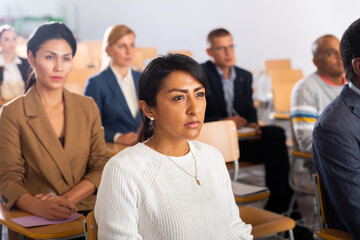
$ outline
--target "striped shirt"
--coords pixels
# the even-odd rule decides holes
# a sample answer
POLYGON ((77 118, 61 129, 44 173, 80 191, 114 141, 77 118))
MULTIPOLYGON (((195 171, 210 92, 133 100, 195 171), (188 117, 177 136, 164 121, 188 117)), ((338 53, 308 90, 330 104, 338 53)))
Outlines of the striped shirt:
POLYGON ((331 85, 326 81, 317 73, 313 73, 313 74, 297 82, 293 89, 291 96, 291 121, 296 141, 300 150, 308 153, 312 153, 312 134, 316 120, 328 104, 338 96, 344 86, 331 85))

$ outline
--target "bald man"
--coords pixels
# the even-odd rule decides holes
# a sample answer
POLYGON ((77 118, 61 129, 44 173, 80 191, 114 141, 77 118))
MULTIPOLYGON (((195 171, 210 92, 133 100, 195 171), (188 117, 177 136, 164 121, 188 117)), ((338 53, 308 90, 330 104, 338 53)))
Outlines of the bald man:
POLYGON ((291 119, 293 126, 295 137, 300 150, 307 153, 312 153, 312 134, 316 120, 327 105, 339 95, 345 82, 344 73, 344 69, 339 49, 340 45, 340 41, 333 35, 325 35, 317 39, 312 46, 313 62, 317 68, 317 71, 309 76, 296 83, 291 95, 291 119))

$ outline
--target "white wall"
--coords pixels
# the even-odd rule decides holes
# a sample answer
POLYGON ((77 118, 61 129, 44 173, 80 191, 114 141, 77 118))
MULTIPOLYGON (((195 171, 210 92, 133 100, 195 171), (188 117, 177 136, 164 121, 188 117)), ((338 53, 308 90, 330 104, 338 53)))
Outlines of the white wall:
MULTIPOLYGON (((0 18, 4 18, 8 19, 12 18, 31 17, 43 17, 47 16, 58 17, 59 13, 57 6, 57 0, 0 0, 0 18)), ((41 21, 32 21, 30 22, 21 22, 19 27, 26 33, 26 35, 30 34, 38 25, 42 23, 41 21)))
POLYGON ((34 16, 34 15, 38 16, 53 15, 53 16, 58 14, 57 7, 57 0, 0 0, 0 17, 7 17, 30 16, 34 16))
POLYGON ((339 1, 335 0, 198 0, 103 0, 99 1, 81 0, 11 0, 6 1, 0 0, 0 6, 5 2, 17 2, 18 6, 22 2, 28 6, 34 14, 42 14, 47 11, 51 14, 64 16, 65 21, 78 37, 82 40, 101 40, 106 27, 113 24, 127 24, 137 33, 137 46, 157 46, 159 54, 165 54, 168 50, 187 49, 192 51, 195 59, 201 62, 208 59, 205 51, 206 45, 206 36, 211 29, 218 27, 224 27, 232 32, 236 46, 236 53, 238 65, 251 70, 260 70, 264 68, 264 60, 268 58, 291 58, 293 67, 303 69, 305 74, 309 74, 316 69, 312 64, 311 45, 314 40, 321 35, 330 33, 340 37, 349 24, 359 17, 360 1, 356 0, 339 1))

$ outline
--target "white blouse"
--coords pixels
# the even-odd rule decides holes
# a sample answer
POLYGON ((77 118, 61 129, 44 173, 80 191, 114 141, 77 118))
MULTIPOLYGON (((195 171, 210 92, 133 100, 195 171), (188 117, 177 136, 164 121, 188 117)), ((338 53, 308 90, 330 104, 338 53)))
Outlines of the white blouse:
POLYGON ((22 63, 20 59, 17 57, 15 57, 14 61, 10 63, 5 62, 2 54, 0 54, 0 66, 4 67, 3 74, 3 80, 0 86, 0 96, 5 100, 10 100, 20 95, 24 94, 25 86, 21 73, 17 65, 22 63))

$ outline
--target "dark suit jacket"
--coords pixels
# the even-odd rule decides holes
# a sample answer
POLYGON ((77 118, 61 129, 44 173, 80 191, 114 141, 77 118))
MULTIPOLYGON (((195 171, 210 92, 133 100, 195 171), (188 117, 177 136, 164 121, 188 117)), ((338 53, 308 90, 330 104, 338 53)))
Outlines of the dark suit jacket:
MULTIPOLYGON (((22 78, 26 85, 26 81, 27 81, 29 76, 31 73, 31 68, 27 60, 27 59, 18 57, 22 63, 17 65, 19 66, 18 67, 22 76, 22 78)), ((2 82, 3 80, 3 76, 4 68, 2 65, 0 68, 0 86, 2 82)))
MULTIPOLYGON (((107 151, 104 139, 104 134, 97 106, 91 98, 78 95, 64 89, 65 115, 65 143, 64 148, 55 134, 35 87, 31 87, 27 93, 4 105, 1 110, 0 118, 0 202, 7 208, 11 208, 17 199, 24 193, 29 193, 33 195, 41 193, 46 193, 50 190, 59 195, 64 194, 83 179, 91 181, 98 188, 103 168, 108 159, 107 151)), ((92 210, 96 199, 94 194, 78 203, 79 210, 92 210)))
MULTIPOLYGON (((107 69, 96 75, 90 78, 87 82, 84 94, 93 97, 99 108, 103 125, 105 129, 105 138, 107 142, 113 142, 114 135, 119 132, 120 133, 136 132, 140 124, 142 115, 141 110, 134 120, 126 101, 126 100, 114 74, 109 66, 107 69)), ((133 77, 137 94, 139 94, 139 88, 138 90, 140 73, 132 70, 133 77)))
POLYGON ((345 85, 340 95, 325 109, 316 122, 313 134, 313 160, 321 181, 325 189, 327 198, 329 199, 327 211, 328 219, 328 226, 332 228, 340 229, 349 231, 354 239, 360 239, 360 136, 360 96, 346 85, 345 85))
MULTIPOLYGON (((217 71, 215 65, 210 61, 201 64, 206 74, 209 85, 209 94, 206 96, 207 104, 205 116, 205 121, 216 121, 228 117, 228 114, 226 110, 226 105, 222 83, 220 75, 217 71)), ((236 78, 234 84, 234 108, 239 115, 247 119, 249 123, 253 122, 257 123, 257 114, 256 110, 253 105, 252 94, 252 74, 249 72, 235 66, 236 78)))

